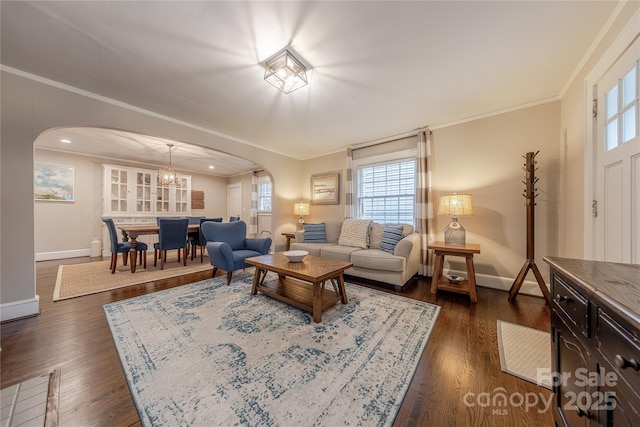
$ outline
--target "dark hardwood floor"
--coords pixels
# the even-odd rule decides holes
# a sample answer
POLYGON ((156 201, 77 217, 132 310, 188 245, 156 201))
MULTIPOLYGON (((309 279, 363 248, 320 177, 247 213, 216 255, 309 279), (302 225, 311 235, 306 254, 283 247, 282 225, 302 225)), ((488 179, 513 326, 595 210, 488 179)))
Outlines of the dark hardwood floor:
MULTIPOLYGON (((500 367, 496 328, 497 319, 548 331, 550 327, 550 311, 542 298, 520 295, 514 303, 508 302, 508 293, 479 287, 477 304, 470 304, 468 297, 440 292, 435 296, 430 294, 429 281, 424 279, 414 281, 404 292, 403 296, 441 305, 441 312, 393 426, 540 426, 553 425, 551 409, 545 411, 543 403, 531 408, 516 404, 501 407, 488 405, 478 395, 493 396, 501 392, 508 397, 514 395, 549 399, 550 391, 502 372, 500 367)), ((79 258, 58 261, 38 262, 36 266, 37 284, 41 312, 39 316, 2 323, 1 328, 1 388, 6 387, 57 368, 61 368, 59 421, 61 426, 127 426, 141 425, 122 370, 102 308, 103 304, 210 278, 211 270, 199 273, 52 303, 53 291, 59 264, 86 263, 98 259, 79 258)))

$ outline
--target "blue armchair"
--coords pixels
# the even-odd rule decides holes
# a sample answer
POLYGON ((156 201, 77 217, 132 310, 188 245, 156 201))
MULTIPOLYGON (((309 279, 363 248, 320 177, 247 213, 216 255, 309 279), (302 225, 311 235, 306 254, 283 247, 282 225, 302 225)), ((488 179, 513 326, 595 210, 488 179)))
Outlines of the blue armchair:
MULTIPOLYGON (((126 267, 131 247, 129 242, 119 242, 115 225, 111 218, 103 218, 103 221, 106 225, 109 232, 111 244, 110 246, 111 254, 111 263, 110 265, 111 273, 114 274, 116 269, 117 261, 117 253, 123 253, 123 263, 126 267)), ((138 242, 136 248, 140 255, 140 263, 144 263, 144 267, 146 270, 146 253, 148 246, 142 242, 138 242)))
POLYGON ((252 266, 244 262, 246 258, 263 255, 268 253, 272 243, 272 238, 246 238, 246 223, 243 221, 237 221, 225 223, 221 223, 210 221, 202 223, 201 229, 203 234, 207 241, 206 246, 211 265, 214 267, 212 277, 215 277, 218 268, 227 272, 227 285, 230 284, 233 271, 252 266))
POLYGON ((178 249, 178 262, 180 262, 180 249, 182 249, 183 255, 183 264, 186 265, 188 242, 187 238, 189 221, 189 218, 158 218, 159 234, 159 242, 154 244, 154 266, 157 265, 158 254, 160 255, 161 263, 161 270, 163 270, 166 259, 166 250, 178 249))

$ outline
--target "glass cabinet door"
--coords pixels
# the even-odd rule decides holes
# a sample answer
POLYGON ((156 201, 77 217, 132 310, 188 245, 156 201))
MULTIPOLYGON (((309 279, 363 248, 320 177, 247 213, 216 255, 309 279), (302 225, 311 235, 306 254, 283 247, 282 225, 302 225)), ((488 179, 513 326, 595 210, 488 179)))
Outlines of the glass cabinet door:
POLYGON ((136 212, 141 213, 151 213, 153 208, 152 201, 152 172, 146 172, 138 171, 136 174, 136 191, 136 212))
POLYGON ((186 213, 190 211, 189 207, 188 194, 188 180, 185 178, 179 178, 179 182, 176 186, 175 201, 175 211, 181 213, 186 213))
POLYGON ((128 170, 111 169, 110 174, 110 208, 111 212, 128 212, 128 170))
POLYGON ((158 185, 156 193, 156 213, 166 213, 171 212, 170 207, 170 200, 171 188, 168 186, 164 186, 158 185))

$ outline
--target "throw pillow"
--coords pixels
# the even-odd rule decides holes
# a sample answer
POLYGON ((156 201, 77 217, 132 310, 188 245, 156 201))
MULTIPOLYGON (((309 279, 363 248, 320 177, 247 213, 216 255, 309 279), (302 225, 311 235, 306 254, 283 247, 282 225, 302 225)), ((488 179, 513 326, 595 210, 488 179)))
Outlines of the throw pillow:
POLYGON ((310 224, 304 223, 304 243, 327 243, 326 237, 325 230, 325 223, 310 224))
POLYGON ((396 246, 398 242, 402 239, 403 231, 403 226, 385 225, 381 243, 379 248, 392 254, 393 254, 396 246))
POLYGON ((343 223, 339 239, 338 244, 342 246, 356 247, 364 249, 367 249, 369 242, 369 231, 372 221, 364 219, 346 219, 343 223))

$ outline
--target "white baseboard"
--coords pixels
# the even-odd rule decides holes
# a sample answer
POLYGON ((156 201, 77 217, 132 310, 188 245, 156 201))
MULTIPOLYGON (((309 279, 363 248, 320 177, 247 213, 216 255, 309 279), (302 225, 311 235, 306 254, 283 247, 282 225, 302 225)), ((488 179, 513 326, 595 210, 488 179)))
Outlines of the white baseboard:
POLYGON ((75 250, 59 251, 51 252, 35 253, 35 261, 42 261, 60 259, 82 257, 91 255, 89 249, 79 249, 75 250))
POLYGON ((0 321, 4 322, 4 321, 37 315, 39 314, 39 296, 35 294, 35 297, 31 299, 12 302, 4 304, 0 304, 0 321))
MULTIPOLYGON (((515 279, 502 277, 479 274, 476 273, 476 282, 477 286, 500 290, 508 292, 510 289, 515 279)), ((519 294, 523 294, 542 297, 544 297, 537 282, 525 280, 520 289, 519 294)), ((466 277, 467 273, 466 271, 449 270, 450 271, 443 271, 444 276, 445 275, 451 274, 466 277)), ((546 284, 548 289, 550 287, 546 284)))

